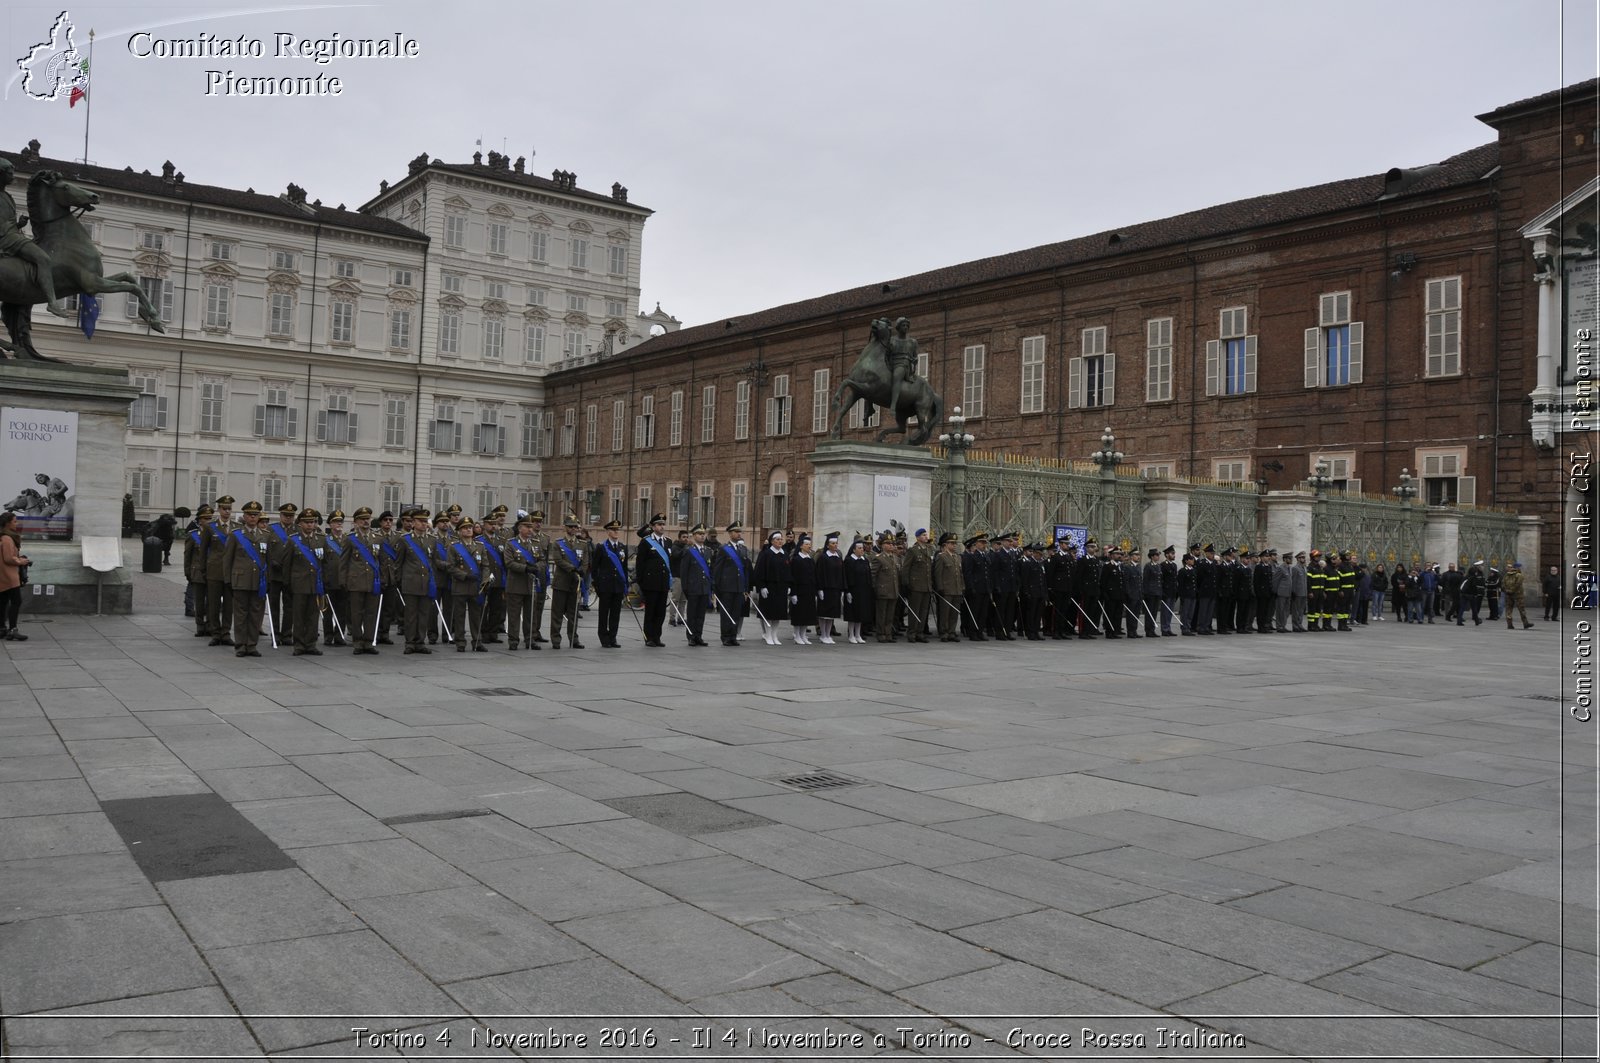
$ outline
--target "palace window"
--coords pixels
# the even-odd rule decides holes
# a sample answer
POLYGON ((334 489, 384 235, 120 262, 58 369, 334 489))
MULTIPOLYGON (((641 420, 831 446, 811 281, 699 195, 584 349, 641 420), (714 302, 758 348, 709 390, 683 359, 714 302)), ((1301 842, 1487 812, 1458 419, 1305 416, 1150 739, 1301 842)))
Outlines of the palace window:
POLYGON ((501 361, 504 343, 504 320, 498 317, 491 316, 485 318, 483 322, 482 347, 482 356, 484 360, 501 361))
POLYGON ((829 429, 829 415, 831 408, 830 378, 831 372, 827 367, 813 371, 813 388, 812 433, 823 433, 829 429))
POLYGON ((792 405, 789 393, 789 375, 780 374, 773 377, 773 394, 767 399, 766 430, 769 436, 789 435, 792 415, 792 405))
POLYGON ((459 348, 461 324, 461 313, 454 311, 448 310, 442 312, 440 318, 438 340, 438 354, 443 355, 454 356, 459 354, 459 348))
POLYGON ((707 385, 702 390, 701 431, 701 443, 714 443, 715 435, 716 407, 716 385, 707 385))
POLYGON ((212 434, 222 434, 225 430, 225 381, 220 378, 211 378, 201 377, 200 382, 200 402, 198 430, 203 433, 212 434))
POLYGON ((264 403, 255 407, 254 432, 256 436, 268 439, 285 440, 296 438, 298 409, 290 404, 290 386, 286 383, 269 383, 263 387, 264 403))
POLYGON ((546 327, 542 324, 530 322, 526 325, 524 337, 524 359, 527 364, 542 364, 545 359, 546 327))
POLYGON ((1326 293, 1319 297, 1319 327, 1304 330, 1304 383, 1307 388, 1340 386, 1362 382, 1364 323, 1350 321, 1351 292, 1326 293))
POLYGON ((1244 306, 1221 310, 1219 316, 1219 339, 1207 341, 1207 395, 1233 395, 1251 393, 1256 390, 1257 337, 1248 333, 1248 310, 1244 306))
POLYGON ((675 447, 682 445, 683 429, 684 393, 680 390, 674 390, 670 396, 669 419, 669 445, 675 447))
POLYGON ((353 343, 353 329, 355 305, 353 300, 345 298, 335 298, 330 305, 330 343, 346 345, 353 343))
POLYGON ((384 401, 385 405, 384 426, 384 445, 390 447, 402 447, 406 445, 408 419, 408 398, 400 395, 386 394, 384 401))
POLYGON ((436 400, 433 419, 429 424, 429 448, 436 452, 454 453, 460 450, 462 439, 462 425, 456 421, 456 405, 454 400, 436 400))
POLYGON ((1111 406, 1114 400, 1115 368, 1115 354, 1107 352, 1108 328, 1101 326, 1081 330, 1081 355, 1069 360, 1069 408, 1096 407, 1111 406))
POLYGON ((296 298, 293 292, 272 292, 270 296, 269 317, 267 330, 269 335, 280 337, 291 337, 293 333, 293 321, 296 298))
POLYGON ((1173 318, 1167 317, 1147 320, 1146 379, 1146 402, 1170 401, 1173 396, 1173 318))
POLYGON ((966 346, 963 350, 963 367, 962 412, 969 419, 984 416, 984 395, 986 347, 980 344, 966 346))
POLYGON ((357 415, 350 410, 350 395, 348 391, 327 390, 325 397, 325 408, 318 412, 316 438, 320 442, 354 444, 357 440, 357 415))
POLYGON ((746 440, 749 435, 749 421, 751 386, 749 381, 739 381, 736 386, 734 421, 734 440, 746 440))
POLYGON ((1458 375, 1461 371, 1460 326, 1461 294, 1461 281, 1460 276, 1428 280, 1426 286, 1426 377, 1458 375))
POLYGON ((156 374, 135 372, 130 375, 130 383, 140 391, 139 395, 129 406, 128 427, 147 430, 162 429, 167 426, 167 398, 158 395, 159 379, 156 374))
POLYGON ((1042 413, 1044 406, 1046 336, 1041 335, 1024 337, 1021 342, 1021 370, 1020 413, 1042 413))

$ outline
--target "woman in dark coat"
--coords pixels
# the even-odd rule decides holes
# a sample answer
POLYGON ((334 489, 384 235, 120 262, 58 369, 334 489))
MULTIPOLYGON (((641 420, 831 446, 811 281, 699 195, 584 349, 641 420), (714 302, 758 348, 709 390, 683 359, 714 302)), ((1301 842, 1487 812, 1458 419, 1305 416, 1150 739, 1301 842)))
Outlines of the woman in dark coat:
POLYGON ((770 533, 767 546, 761 550, 753 565, 752 588, 762 624, 764 640, 768 645, 778 645, 777 623, 786 618, 790 584, 789 559, 783 548, 784 536, 780 530, 770 533))
POLYGON ((1371 579, 1371 615, 1373 620, 1382 621, 1385 598, 1389 588, 1389 578, 1382 563, 1378 563, 1375 567, 1371 579))
POLYGON ((1406 569, 1404 563, 1397 563, 1390 581, 1391 593, 1395 611, 1395 619, 1399 622, 1408 622, 1408 601, 1413 581, 1406 569))
POLYGON ((846 582, 844 556, 839 552, 838 533, 829 533, 825 538, 825 549, 815 560, 817 577, 820 641, 824 644, 833 644, 832 634, 834 621, 841 618, 846 582))
POLYGON ((793 641, 800 645, 809 645, 808 630, 818 622, 818 595, 816 565, 812 550, 812 542, 809 535, 802 532, 797 538, 795 551, 790 559, 790 601, 789 617, 793 630, 793 641))
POLYGON ((864 644, 866 640, 862 636, 863 624, 872 624, 875 611, 873 594, 871 561, 867 554, 867 543, 861 539, 857 539, 852 543, 849 555, 844 560, 846 588, 844 613, 848 624, 849 642, 864 644))

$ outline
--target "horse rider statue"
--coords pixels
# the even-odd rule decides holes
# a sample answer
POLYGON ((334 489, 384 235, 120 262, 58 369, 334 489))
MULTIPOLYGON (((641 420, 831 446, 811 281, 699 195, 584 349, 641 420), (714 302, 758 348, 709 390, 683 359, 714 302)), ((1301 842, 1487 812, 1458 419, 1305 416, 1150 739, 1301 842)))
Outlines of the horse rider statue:
POLYGON ((892 412, 898 410, 898 401, 902 383, 915 375, 918 350, 917 340, 909 336, 910 320, 902 315, 894 322, 894 334, 887 344, 891 377, 891 388, 888 409, 892 412))
POLYGON ((0 255, 20 258, 31 266, 37 283, 45 295, 48 311, 57 317, 72 318, 74 314, 57 295, 54 283, 52 262, 46 252, 22 231, 28 220, 26 215, 19 216, 15 203, 6 187, 10 185, 15 176, 14 167, 10 160, 0 157, 0 255))

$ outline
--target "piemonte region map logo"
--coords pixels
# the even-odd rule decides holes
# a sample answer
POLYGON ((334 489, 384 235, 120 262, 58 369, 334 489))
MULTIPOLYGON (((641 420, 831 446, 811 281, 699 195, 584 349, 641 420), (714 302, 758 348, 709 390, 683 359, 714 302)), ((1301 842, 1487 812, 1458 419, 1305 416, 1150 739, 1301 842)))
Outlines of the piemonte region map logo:
POLYGON ((26 95, 36 100, 53 101, 66 95, 71 107, 86 96, 89 79, 89 60, 79 52, 73 38, 74 28, 68 11, 63 10, 55 20, 47 40, 33 46, 16 62, 23 75, 21 86, 26 95))

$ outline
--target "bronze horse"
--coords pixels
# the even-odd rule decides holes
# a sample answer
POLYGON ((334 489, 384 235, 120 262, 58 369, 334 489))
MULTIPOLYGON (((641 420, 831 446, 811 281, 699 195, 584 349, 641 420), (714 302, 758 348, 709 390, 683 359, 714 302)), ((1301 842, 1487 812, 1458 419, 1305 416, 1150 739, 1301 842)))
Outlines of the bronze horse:
MULTIPOLYGON (((865 404, 864 415, 870 417, 873 407, 888 409, 892 388, 888 344, 894 330, 886 317, 872 321, 869 341, 855 365, 836 390, 833 400, 835 416, 829 438, 841 438, 845 417, 858 400, 865 404)), ((891 432, 904 433, 906 445, 920 446, 926 443, 942 418, 944 406, 942 399, 925 378, 912 376, 902 382, 894 415, 895 424, 881 429, 875 439, 882 443, 891 432), (913 414, 917 419, 917 430, 912 433, 908 425, 913 414)))
MULTIPOLYGON (((35 239, 51 260, 56 293, 61 296, 125 293, 137 297, 140 317, 153 331, 164 332, 159 313, 146 296, 136 276, 128 272, 104 276, 102 258, 77 216, 94 208, 99 195, 69 182, 58 171, 39 171, 29 180, 27 194, 28 210, 35 239)), ((14 355, 46 361, 61 361, 41 354, 31 343, 31 308, 45 299, 29 264, 17 257, 0 257, 0 316, 12 340, 10 344, 0 341, 0 349, 14 355)))

